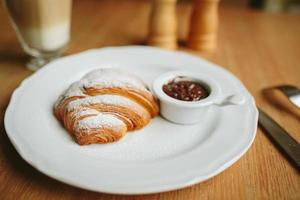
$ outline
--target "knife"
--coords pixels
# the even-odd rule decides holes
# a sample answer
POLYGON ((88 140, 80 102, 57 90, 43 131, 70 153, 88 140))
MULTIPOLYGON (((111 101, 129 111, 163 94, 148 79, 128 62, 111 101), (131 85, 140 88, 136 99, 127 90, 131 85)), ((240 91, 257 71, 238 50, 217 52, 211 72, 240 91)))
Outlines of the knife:
POLYGON ((299 172, 300 172, 300 144, 293 138, 289 135, 287 131, 286 131, 270 117, 264 112, 260 109, 258 109, 259 111, 259 123, 260 125, 270 137, 274 142, 277 147, 282 151, 299 172))

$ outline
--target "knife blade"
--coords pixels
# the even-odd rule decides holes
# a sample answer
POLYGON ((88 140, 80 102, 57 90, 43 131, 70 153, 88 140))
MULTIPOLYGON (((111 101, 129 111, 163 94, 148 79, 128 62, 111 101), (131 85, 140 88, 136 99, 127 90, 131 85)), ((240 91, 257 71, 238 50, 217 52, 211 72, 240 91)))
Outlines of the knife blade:
POLYGON ((299 172, 300 172, 300 145, 294 138, 290 136, 286 130, 285 130, 277 123, 263 111, 261 109, 257 109, 259 110, 259 123, 262 128, 263 128, 270 138, 274 141, 275 145, 279 148, 294 165, 299 172))

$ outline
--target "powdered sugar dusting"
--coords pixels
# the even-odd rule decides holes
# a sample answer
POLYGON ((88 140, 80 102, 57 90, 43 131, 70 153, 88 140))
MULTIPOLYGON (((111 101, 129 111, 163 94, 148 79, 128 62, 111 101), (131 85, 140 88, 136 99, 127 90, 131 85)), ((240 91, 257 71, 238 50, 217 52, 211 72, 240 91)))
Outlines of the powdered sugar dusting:
POLYGON ((112 88, 117 87, 121 88, 123 87, 135 89, 150 92, 146 89, 147 87, 143 81, 136 76, 128 73, 119 69, 109 68, 104 68, 100 69, 96 69, 88 73, 80 80, 71 84, 69 88, 61 95, 55 105, 56 106, 62 101, 67 98, 75 96, 80 97, 88 97, 84 92, 86 88, 112 88))
POLYGON ((71 84, 69 88, 65 91, 63 93, 58 99, 55 104, 55 107, 59 106, 60 103, 66 99, 70 97, 75 97, 73 96, 79 97, 83 97, 88 96, 82 91, 84 91, 82 86, 79 81, 77 82, 75 82, 71 84))
POLYGON ((88 115, 95 115, 99 114, 99 111, 98 111, 94 109, 85 109, 87 110, 82 110, 76 113, 76 114, 78 117, 88 115))
POLYGON ((75 82, 72 84, 71 85, 64 93, 64 97, 79 96, 86 96, 83 91, 84 91, 83 87, 80 81, 76 81, 78 82, 75 82))
POLYGON ((80 108, 85 106, 89 106, 95 104, 99 104, 113 105, 120 106, 129 107, 132 109, 137 110, 142 108, 140 105, 129 99, 125 97, 117 95, 99 95, 97 96, 90 96, 72 101, 67 105, 68 112, 69 111, 73 111, 72 110, 80 108))
POLYGON ((97 69, 92 71, 85 75, 81 81, 80 82, 83 87, 87 88, 91 87, 96 88, 104 88, 123 87, 132 88, 141 90, 146 91, 147 91, 146 86, 142 80, 135 76, 119 69, 109 68, 104 68, 102 69, 97 69))
POLYGON ((90 116, 83 119, 78 122, 75 126, 75 130, 76 132, 82 130, 89 129, 104 128, 108 128, 115 131, 119 131, 121 128, 125 126, 124 122, 113 115, 111 114, 99 113, 98 115, 94 116, 90 116))

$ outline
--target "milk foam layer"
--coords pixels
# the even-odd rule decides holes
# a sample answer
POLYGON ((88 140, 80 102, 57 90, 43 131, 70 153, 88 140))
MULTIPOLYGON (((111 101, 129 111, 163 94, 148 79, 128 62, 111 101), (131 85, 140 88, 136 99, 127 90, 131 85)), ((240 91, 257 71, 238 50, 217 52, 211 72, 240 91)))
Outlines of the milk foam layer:
POLYGON ((62 23, 62 24, 39 28, 37 27, 32 27, 24 28, 20 27, 19 29, 26 43, 32 48, 33 48, 45 51, 51 51, 56 50, 66 45, 69 40, 70 36, 69 29, 70 31, 70 27, 69 23, 62 23))

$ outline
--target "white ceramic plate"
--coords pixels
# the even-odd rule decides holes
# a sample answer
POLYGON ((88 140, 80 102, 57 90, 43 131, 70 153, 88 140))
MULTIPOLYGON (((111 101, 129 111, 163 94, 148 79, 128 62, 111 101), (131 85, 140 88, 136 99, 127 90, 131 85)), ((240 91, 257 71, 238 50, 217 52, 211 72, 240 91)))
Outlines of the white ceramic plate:
POLYGON ((156 48, 134 46, 130 47, 107 48, 87 51, 79 54, 65 57, 52 62, 22 82, 13 94, 5 116, 5 126, 8 136, 19 153, 25 160, 37 169, 47 175, 63 182, 82 188, 100 192, 126 194, 135 194, 161 192, 185 187, 208 179, 228 168, 244 154, 250 146, 254 139, 256 131, 258 114, 253 98, 239 80, 223 69, 202 59, 184 53, 164 51, 156 48), (166 71, 182 69, 207 74, 219 81, 224 92, 229 94, 236 93, 245 96, 246 102, 242 105, 213 108, 206 118, 199 124, 186 126, 173 124, 159 117, 155 118, 148 126, 141 130, 127 134, 121 141, 112 144, 81 146, 77 145, 52 114, 52 107, 59 95, 74 81, 78 80, 87 72, 93 69, 103 67, 115 67, 122 68, 137 74, 150 85, 154 78, 166 71))

